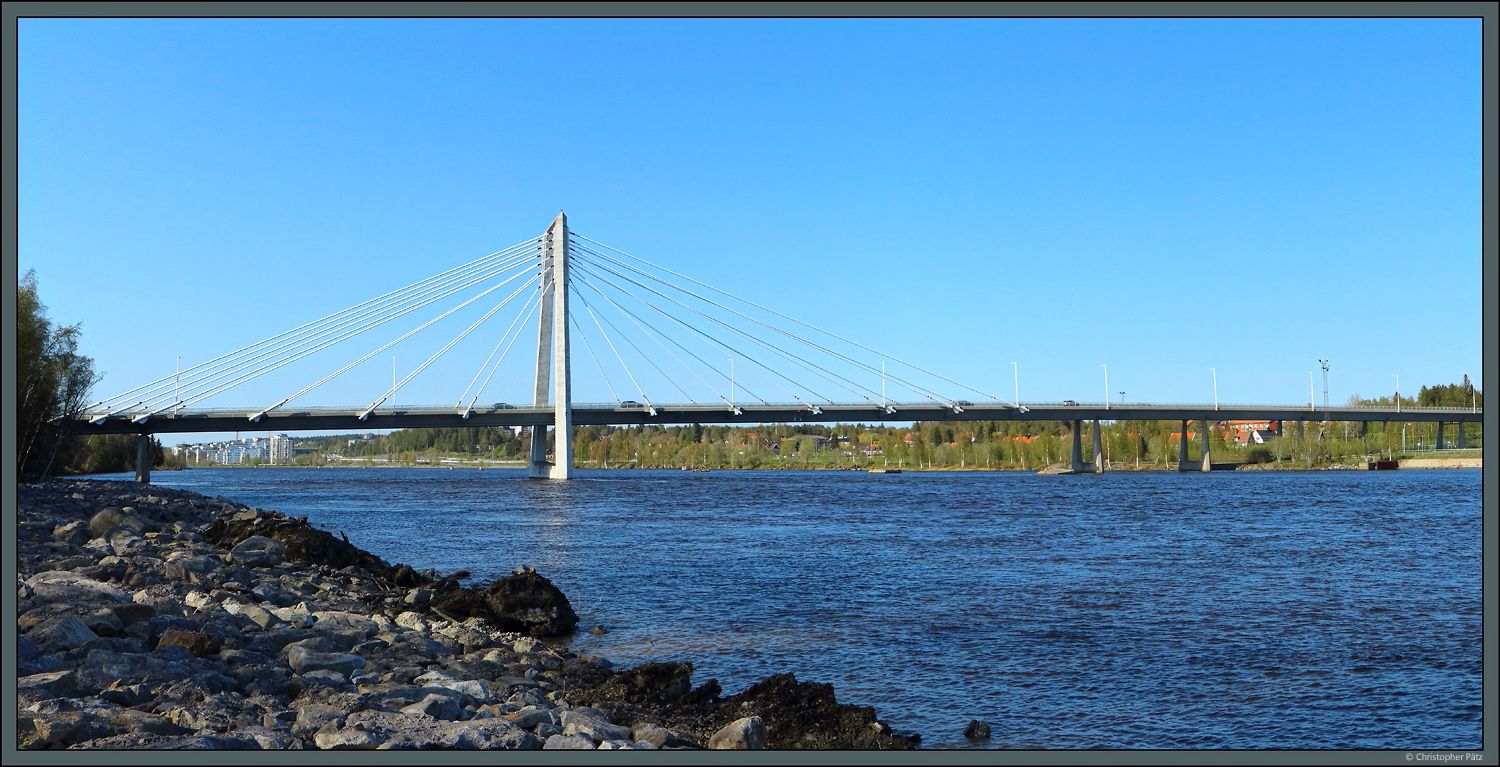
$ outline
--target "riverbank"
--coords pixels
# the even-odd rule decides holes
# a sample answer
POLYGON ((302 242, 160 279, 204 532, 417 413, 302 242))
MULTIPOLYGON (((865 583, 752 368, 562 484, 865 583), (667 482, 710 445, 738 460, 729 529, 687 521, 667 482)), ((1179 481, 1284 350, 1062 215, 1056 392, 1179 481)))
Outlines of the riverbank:
POLYGON ((73 479, 18 487, 18 747, 33 749, 291 749, 502 748, 507 749, 912 748, 919 738, 893 734, 869 708, 837 703, 831 686, 775 675, 736 695, 724 696, 714 679, 692 686, 692 663, 656 663, 618 671, 605 659, 578 656, 563 643, 577 621, 567 600, 546 578, 527 568, 482 587, 464 588, 465 571, 444 575, 385 562, 340 537, 307 525, 307 520, 185 491, 127 482, 73 479))

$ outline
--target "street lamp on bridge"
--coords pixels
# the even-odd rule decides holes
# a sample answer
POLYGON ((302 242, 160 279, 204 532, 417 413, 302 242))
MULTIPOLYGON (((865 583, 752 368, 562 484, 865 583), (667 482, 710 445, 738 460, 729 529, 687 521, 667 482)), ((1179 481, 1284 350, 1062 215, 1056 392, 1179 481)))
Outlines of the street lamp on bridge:
POLYGON ((1217 396, 1216 368, 1210 368, 1213 378, 1214 409, 1219 410, 1217 396))
POLYGON ((1105 394, 1104 403, 1105 410, 1109 410, 1109 403, 1108 394, 1109 390, 1107 372, 1107 364, 1101 364, 1104 375, 1104 390, 1105 394))
POLYGON ((1395 402, 1397 411, 1399 414, 1401 402, 1399 392, 1399 375, 1392 374, 1395 379, 1395 402))

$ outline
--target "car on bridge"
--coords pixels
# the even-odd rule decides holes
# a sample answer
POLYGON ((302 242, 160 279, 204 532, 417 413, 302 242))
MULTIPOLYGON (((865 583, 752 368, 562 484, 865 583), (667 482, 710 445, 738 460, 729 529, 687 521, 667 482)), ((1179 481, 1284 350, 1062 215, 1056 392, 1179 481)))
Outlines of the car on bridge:
POLYGON ((628 400, 621 402, 621 407, 626 408, 639 408, 643 407, 642 403, 635 401, 628 400))
POLYGON ((1062 403, 1063 406, 1073 406, 1075 407, 1079 405, 1078 401, 1068 400, 1064 400, 1062 403))

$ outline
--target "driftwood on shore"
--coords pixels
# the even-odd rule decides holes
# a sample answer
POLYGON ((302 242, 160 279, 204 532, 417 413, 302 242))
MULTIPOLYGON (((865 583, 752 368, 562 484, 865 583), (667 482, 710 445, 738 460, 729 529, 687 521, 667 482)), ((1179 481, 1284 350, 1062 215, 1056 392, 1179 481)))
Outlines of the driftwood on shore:
POLYGON ((183 491, 123 482, 56 480, 18 487, 18 748, 243 749, 476 749, 911 748, 917 739, 893 734, 869 708, 836 703, 831 687, 777 675, 727 698, 713 679, 693 688, 691 662, 652 663, 621 672, 602 659, 581 658, 550 637, 573 630, 578 621, 566 597, 547 579, 528 569, 481 587, 463 587, 465 572, 444 576, 383 560, 297 518, 183 491))

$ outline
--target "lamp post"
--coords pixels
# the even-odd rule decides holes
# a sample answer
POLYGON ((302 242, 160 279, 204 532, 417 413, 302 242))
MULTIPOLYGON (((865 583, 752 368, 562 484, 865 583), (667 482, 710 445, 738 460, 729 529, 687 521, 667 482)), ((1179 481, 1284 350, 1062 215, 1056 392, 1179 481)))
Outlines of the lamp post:
POLYGON ((1315 410, 1315 404, 1314 373, 1311 371, 1307 371, 1309 378, 1309 410, 1315 410))
POLYGON ((1104 405, 1105 409, 1109 410, 1109 403, 1108 394, 1109 390, 1107 374, 1107 364, 1101 364, 1104 376, 1104 394, 1105 392, 1104 405))
POLYGON ((1392 374, 1395 379, 1395 391, 1396 409, 1399 414, 1401 403, 1399 392, 1399 375, 1392 374))
POLYGON ((1325 418, 1326 418, 1328 407, 1328 380, 1329 364, 1328 360, 1322 359, 1318 359, 1323 374, 1324 392, 1324 400, 1325 418))
POLYGON ((1219 409, 1217 397, 1216 368, 1210 368, 1213 378, 1214 407, 1215 411, 1219 409))

